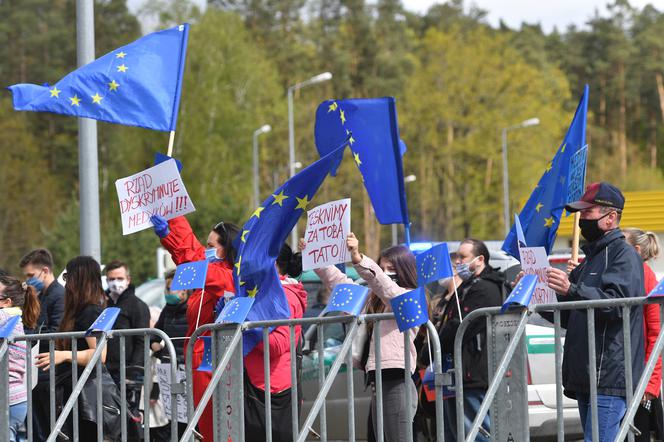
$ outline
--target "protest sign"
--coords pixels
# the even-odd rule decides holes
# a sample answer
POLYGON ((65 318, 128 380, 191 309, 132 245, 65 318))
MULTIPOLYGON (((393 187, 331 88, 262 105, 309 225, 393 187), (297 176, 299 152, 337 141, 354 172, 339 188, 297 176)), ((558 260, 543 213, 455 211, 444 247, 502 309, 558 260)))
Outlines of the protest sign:
MULTIPOLYGON (((164 411, 168 419, 170 420, 172 415, 171 392, 171 368, 170 364, 163 363, 155 364, 157 379, 159 386, 161 399, 164 407, 164 411)), ((182 395, 177 395, 177 421, 183 423, 188 423, 187 414, 187 409, 186 398, 182 395)), ((177 372, 177 383, 186 383, 186 374, 183 366, 179 366, 177 372)))
POLYGON ((342 199, 318 206, 307 212, 307 225, 304 238, 306 245, 302 258, 303 270, 309 270, 346 262, 348 254, 346 243, 346 239, 350 230, 350 199, 342 199))
POLYGON ((168 220, 178 216, 193 212, 195 208, 180 177, 175 161, 171 159, 131 176, 119 179, 115 181, 122 220, 123 235, 129 234, 152 227, 150 216, 157 214, 168 220))
POLYGON ((525 274, 533 274, 537 276, 537 283, 531 299, 531 304, 539 304, 556 303, 557 299, 554 291, 547 286, 548 280, 546 273, 550 266, 545 247, 520 247, 521 267, 525 274))
POLYGON ((580 200, 584 192, 585 188, 586 163, 587 159, 587 145, 584 146, 572 156, 570 160, 568 189, 567 196, 567 203, 580 200))

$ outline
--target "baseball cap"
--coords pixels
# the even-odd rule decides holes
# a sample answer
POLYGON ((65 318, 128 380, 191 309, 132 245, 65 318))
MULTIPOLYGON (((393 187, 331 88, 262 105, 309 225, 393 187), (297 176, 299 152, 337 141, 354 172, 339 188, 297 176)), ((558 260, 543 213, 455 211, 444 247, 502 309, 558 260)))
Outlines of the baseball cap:
POLYGON ((597 182, 588 185, 585 192, 580 200, 568 204, 564 207, 568 212, 572 213, 598 205, 602 206, 611 207, 621 211, 623 211, 625 199, 620 189, 606 182, 597 182))

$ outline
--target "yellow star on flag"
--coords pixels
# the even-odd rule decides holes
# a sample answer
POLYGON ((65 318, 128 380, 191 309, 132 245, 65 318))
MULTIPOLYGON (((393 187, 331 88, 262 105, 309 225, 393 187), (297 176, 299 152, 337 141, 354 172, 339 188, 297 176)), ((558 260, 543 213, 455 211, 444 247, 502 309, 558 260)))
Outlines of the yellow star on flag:
POLYGON ((565 152, 566 144, 566 142, 562 147, 561 149, 561 153, 564 153, 565 152))
POLYGON ((247 295, 250 297, 255 297, 259 290, 257 285, 253 289, 249 290, 247 290, 247 295))
POLYGON ((331 112, 336 111, 338 105, 335 101, 328 106, 328 113, 331 112))
POLYGON ((341 109, 340 110, 340 118, 343 126, 344 123, 345 125, 346 120, 345 116, 345 112, 341 109))
POLYGON ((112 80, 112 82, 108 83, 109 89, 111 91, 115 91, 118 89, 119 85, 115 80, 112 80))
POLYGON ((362 164, 361 159, 360 161, 359 153, 353 153, 354 159, 358 167, 362 164))
POLYGON ((59 98, 59 94, 61 91, 57 89, 57 86, 54 86, 50 91, 51 97, 59 98))
POLYGON ((92 99, 93 104, 101 104, 101 100, 104 98, 97 93, 91 97, 92 99))
POLYGON ((306 210, 306 209, 308 205, 311 201, 308 199, 308 195, 306 195, 302 198, 300 198, 296 197, 297 201, 298 202, 296 208, 295 206, 295 210, 299 209, 306 210))
POLYGON ((355 140, 350 130, 346 130, 346 135, 349 135, 349 137, 348 141, 351 147, 354 144, 355 140))
POLYGON ((273 204, 279 204, 279 206, 283 207, 283 201, 288 198, 290 198, 286 195, 285 195, 283 190, 283 188, 279 194, 273 194, 274 200, 272 203, 273 204))
POLYGON ((116 54, 116 58, 120 58, 124 59, 126 55, 126 53, 122 51, 116 54))
POLYGON ((543 206, 544 205, 540 202, 538 202, 535 208, 536 212, 540 213, 539 212, 540 210, 543 206))
POLYGON ((246 235, 251 231, 249 230, 243 230, 241 236, 241 242, 246 242, 246 235))
POLYGON ((553 217, 543 219, 545 220, 544 227, 548 228, 552 227, 552 226, 554 222, 553 217))
POLYGON ((68 99, 70 100, 72 106, 80 106, 80 98, 77 97, 77 95, 73 95, 75 96, 68 99))
POLYGON ((128 69, 128 67, 124 64, 117 66, 117 71, 120 72, 125 73, 128 69))
POLYGON ((238 259, 238 262, 234 265, 237 269, 237 273, 238 275, 240 274, 240 270, 242 258, 241 255, 238 259))
POLYGON ((552 162, 549 162, 547 165, 546 172, 549 172, 552 168, 552 162))
POLYGON ((254 212, 252 215, 252 217, 256 216, 254 217, 260 218, 260 214, 264 209, 264 208, 259 206, 254 212))

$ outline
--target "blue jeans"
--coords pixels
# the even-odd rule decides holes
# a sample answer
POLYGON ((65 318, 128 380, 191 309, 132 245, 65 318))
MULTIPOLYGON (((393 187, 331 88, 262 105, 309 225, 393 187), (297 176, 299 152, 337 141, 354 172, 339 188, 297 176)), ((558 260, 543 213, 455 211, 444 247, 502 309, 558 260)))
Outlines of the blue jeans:
MULTIPOLYGON (((621 421, 626 411, 626 401, 623 397, 603 395, 598 394, 597 399, 599 442, 613 442, 619 431, 621 421)), ((584 430, 584 441, 592 441, 592 421, 589 395, 585 395, 577 394, 577 399, 582 426, 584 430)))
POLYGON ((27 413, 27 401, 12 405, 11 404, 9 411, 9 442, 15 442, 18 440, 17 436, 19 429, 26 419, 27 413))
MULTIPOLYGON (((464 389, 464 427, 465 435, 467 436, 483 400, 485 395, 486 391, 482 389, 464 389)), ((444 400, 444 412, 445 440, 457 440, 456 432, 456 406, 455 399, 444 400)), ((483 428, 490 432, 490 418, 488 412, 482 423, 483 428)), ((485 442, 490 442, 480 431, 474 441, 485 442)))

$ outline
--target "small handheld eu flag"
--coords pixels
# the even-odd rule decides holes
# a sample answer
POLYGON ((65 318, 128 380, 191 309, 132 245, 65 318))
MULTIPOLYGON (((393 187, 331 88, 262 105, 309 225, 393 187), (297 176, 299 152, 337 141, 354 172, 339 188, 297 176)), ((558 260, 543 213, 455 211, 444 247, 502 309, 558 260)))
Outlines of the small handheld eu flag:
POLYGON ((448 247, 446 243, 441 243, 416 256, 418 279, 418 285, 423 286, 429 283, 443 278, 452 277, 453 273, 449 253, 448 247))
POLYGON ((215 321, 217 323, 235 323, 240 324, 244 322, 255 300, 255 297, 235 297, 228 302, 227 302, 215 321))
POLYGON ((103 310, 101 314, 93 323, 86 332, 86 336, 88 336, 94 332, 103 332, 105 333, 111 330, 120 313, 121 309, 117 307, 110 307, 103 310))
POLYGON ((501 307, 501 314, 511 307, 526 307, 528 306, 537 283, 537 275, 533 274, 527 274, 522 277, 518 284, 514 287, 512 291, 501 307))
POLYGON ((428 316, 426 294, 423 286, 394 298, 390 301, 399 330, 404 332, 413 327, 418 326, 427 322, 428 316))
POLYGON ((203 288, 205 285, 208 262, 207 260, 202 260, 200 261, 196 261, 184 263, 177 266, 175 274, 171 286, 171 290, 186 290, 190 289, 203 288))
POLYGON ((5 339, 9 338, 12 334, 14 329, 18 323, 22 316, 19 315, 9 317, 1 327, 0 325, 0 339, 5 339))
POLYGON ((211 336, 202 336, 198 338, 204 341, 204 351, 202 359, 197 371, 201 371, 212 372, 212 345, 211 336))
POLYGON ((334 288, 330 296, 330 300, 324 312, 340 311, 348 313, 355 316, 359 315, 363 308, 369 293, 368 287, 363 286, 356 284, 337 284, 334 288))
POLYGON ((660 297, 664 296, 664 279, 662 279, 657 285, 647 296, 648 297, 660 297))

